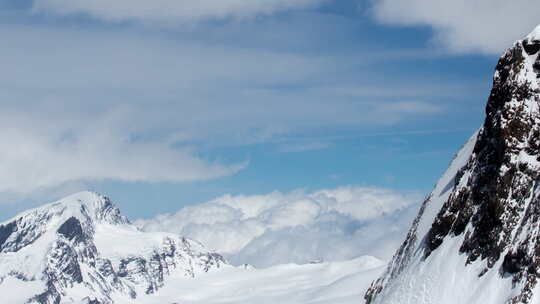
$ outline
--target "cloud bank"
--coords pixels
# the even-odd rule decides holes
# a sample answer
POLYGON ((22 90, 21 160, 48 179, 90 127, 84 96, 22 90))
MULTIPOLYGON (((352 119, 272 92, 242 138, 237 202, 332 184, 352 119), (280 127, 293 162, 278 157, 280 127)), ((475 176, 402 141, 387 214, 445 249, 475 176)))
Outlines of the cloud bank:
POLYGON ((374 2, 373 13, 377 20, 384 23, 403 26, 424 25, 431 27, 434 31, 434 42, 443 46, 453 52, 461 53, 466 52, 477 52, 491 54, 499 54, 505 49, 511 46, 515 40, 525 36, 539 23, 538 16, 540 9, 540 2, 533 0, 518 0, 514 1, 496 0, 478 0, 474 1, 460 0, 447 1, 443 0, 412 0, 408 1, 394 0, 378 0, 374 2))
POLYGON ((202 204, 186 207, 174 214, 161 215, 149 220, 140 220, 135 223, 145 231, 167 231, 181 234, 200 241, 207 246, 227 256, 233 264, 247 263, 260 267, 292 262, 297 263, 306 263, 316 260, 343 260, 365 255, 370 255, 385 259, 389 259, 403 238, 417 210, 421 197, 415 193, 403 193, 381 188, 363 187, 341 187, 339 188, 312 192, 296 191, 289 193, 274 192, 266 195, 240 196, 226 195, 202 204))
POLYGON ((59 122, 54 120, 54 110, 44 108, 41 114, 50 114, 48 119, 39 118, 38 113, 27 113, 21 114, 18 110, 10 111, 9 107, 4 106, 0 118, 0 126, 4 143, 0 153, 0 177, 0 192, 22 193, 26 194, 72 182, 85 181, 118 180, 132 182, 182 182, 212 179, 232 174, 245 167, 248 163, 241 163, 229 165, 205 160, 199 157, 189 149, 176 148, 166 142, 154 140, 134 140, 129 138, 130 130, 122 129, 125 123, 123 113, 110 112, 104 115, 95 117, 87 117, 83 115, 59 122))

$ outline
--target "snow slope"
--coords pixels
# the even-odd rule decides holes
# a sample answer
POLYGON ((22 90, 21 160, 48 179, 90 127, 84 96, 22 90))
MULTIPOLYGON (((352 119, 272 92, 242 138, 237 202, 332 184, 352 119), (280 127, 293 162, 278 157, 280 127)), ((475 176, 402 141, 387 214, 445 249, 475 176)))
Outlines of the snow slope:
POLYGON ((195 304, 263 304, 267 303, 294 304, 357 304, 362 302, 362 296, 373 279, 382 273, 385 263, 375 258, 366 256, 349 261, 299 265, 295 264, 286 264, 263 269, 257 269, 249 267, 228 267, 191 279, 181 277, 172 279, 164 288, 154 295, 141 297, 138 302, 124 302, 127 303, 155 304, 170 303, 195 304))
MULTIPOLYGON (((383 292, 374 303, 395 304, 433 304, 438 303, 443 304, 442 299, 448 298, 445 292, 454 292, 455 288, 449 288, 461 280, 465 265, 463 256, 453 254, 452 250, 461 241, 458 237, 452 240, 452 244, 446 243, 447 247, 441 248, 428 261, 424 261, 424 256, 418 253, 423 249, 423 237, 427 234, 439 211, 450 195, 455 187, 455 179, 460 169, 464 167, 470 158, 477 141, 477 133, 475 133, 459 151, 446 171, 435 186, 433 191, 423 204, 418 216, 414 222, 405 242, 396 254, 383 277, 373 284, 371 292, 377 291, 378 286, 384 286, 383 292)), ((461 302, 454 298, 455 294, 448 303, 470 303, 468 302, 461 302)), ((470 282, 460 281, 465 283, 464 287, 476 286, 470 282)))

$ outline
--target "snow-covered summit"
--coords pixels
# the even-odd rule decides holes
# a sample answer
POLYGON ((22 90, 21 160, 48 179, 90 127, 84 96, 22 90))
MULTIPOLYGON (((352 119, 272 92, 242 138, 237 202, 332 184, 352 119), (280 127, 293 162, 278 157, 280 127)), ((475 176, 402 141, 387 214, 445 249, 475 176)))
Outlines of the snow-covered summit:
POLYGON ((528 40, 529 42, 534 41, 540 41, 540 25, 538 25, 533 31, 526 36, 525 40, 528 40))
POLYGON ((129 223, 126 217, 122 216, 119 209, 114 205, 108 197, 91 191, 84 191, 73 194, 62 199, 48 206, 52 207, 63 208, 67 212, 72 212, 74 216, 85 215, 98 222, 104 222, 112 224, 125 224, 129 223))
POLYGON ((87 191, 83 191, 68 196, 57 201, 32 209, 25 211, 0 225, 4 225, 13 221, 36 218, 44 218, 50 221, 54 216, 61 220, 63 218, 75 217, 81 220, 89 220, 97 222, 104 222, 112 224, 128 224, 129 220, 120 214, 120 210, 113 204, 109 198, 96 192, 87 191))
POLYGON ((184 277, 192 277, 226 265, 225 260, 218 254, 208 251, 201 243, 168 233, 150 233, 142 232, 121 215, 119 210, 106 196, 86 191, 71 195, 58 201, 21 213, 12 219, 0 224, 0 294, 14 294, 11 289, 21 287, 15 294, 20 298, 12 299, 10 303, 99 303, 103 304, 116 303, 115 299, 122 299, 126 302, 143 294, 151 294, 161 288, 169 276, 184 277))

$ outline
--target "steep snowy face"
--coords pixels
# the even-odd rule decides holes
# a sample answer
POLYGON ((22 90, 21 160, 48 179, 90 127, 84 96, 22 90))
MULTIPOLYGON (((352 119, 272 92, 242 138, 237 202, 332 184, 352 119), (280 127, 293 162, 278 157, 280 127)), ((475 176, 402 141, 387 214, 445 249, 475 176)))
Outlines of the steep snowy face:
POLYGON ((119 299, 133 299, 142 294, 151 294, 163 286, 169 275, 193 277, 199 273, 220 267, 226 263, 220 255, 208 251, 200 244, 173 234, 161 233, 145 233, 140 231, 129 222, 112 203, 109 198, 90 192, 81 192, 51 204, 25 212, 14 218, 0 225, 0 294, 7 295, 10 303, 85 303, 115 303, 119 299))
POLYGON ((90 192, 80 192, 53 203, 34 209, 27 211, 4 223, 0 223, 0 252, 6 253, 11 252, 17 252, 21 249, 31 244, 46 233, 52 230, 56 231, 68 239, 77 238, 81 240, 93 234, 95 226, 99 224, 122 225, 130 225, 128 219, 121 215, 119 209, 114 206, 109 198, 90 192))
POLYGON ((497 64, 491 93, 486 108, 486 119, 481 129, 463 149, 425 202, 405 241, 394 257, 385 275, 375 282, 365 295, 368 303, 536 303, 540 273, 540 141, 540 25, 523 40, 519 41, 502 56, 497 64))

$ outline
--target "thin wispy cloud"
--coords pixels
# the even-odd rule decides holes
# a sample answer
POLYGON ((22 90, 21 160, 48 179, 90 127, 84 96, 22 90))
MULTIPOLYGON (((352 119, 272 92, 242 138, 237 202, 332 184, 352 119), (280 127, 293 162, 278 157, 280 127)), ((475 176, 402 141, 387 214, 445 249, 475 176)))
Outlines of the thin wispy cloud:
MULTIPOLYGON (((266 49, 251 49, 228 44, 212 44, 180 37, 174 39, 164 36, 141 35, 119 30, 97 31, 46 26, 40 28, 11 24, 0 29, 3 40, 9 47, 0 49, 0 62, 4 69, 0 76, 0 124, 4 131, 4 146, 0 151, 0 192, 24 193, 77 181, 178 182, 214 179, 236 173, 247 165, 247 160, 226 161, 200 156, 201 145, 240 145, 274 141, 289 134, 323 128, 374 126, 391 126, 416 117, 442 113, 442 105, 421 101, 414 101, 351 99, 329 91, 312 90, 316 83, 326 87, 327 75, 347 66, 347 59, 332 55, 312 55, 266 49)), ((290 152, 325 148, 321 143, 299 144, 282 147, 290 152)))
POLYGON ((28 193, 44 188, 49 188, 73 181, 89 181, 116 180, 136 182, 181 182, 212 179, 232 174, 245 167, 248 163, 222 164, 199 158, 189 149, 176 148, 158 140, 137 140, 129 137, 135 133, 129 127, 130 122, 126 120, 126 112, 112 108, 106 112, 93 114, 82 110, 67 113, 58 107, 50 108, 51 104, 35 112, 27 108, 3 106, 0 117, 3 139, 0 154, 0 177, 0 192, 28 193), (71 115, 67 118, 58 116, 71 115))
POLYGON ((450 81, 442 83, 400 83, 371 84, 361 83, 342 83, 338 85, 328 86, 322 86, 311 88, 314 94, 328 94, 352 98, 393 98, 397 99, 401 98, 416 99, 421 99, 437 97, 449 97, 456 96, 456 92, 473 90, 474 89, 483 88, 487 85, 484 83, 461 83, 454 81, 450 81))
POLYGON ((278 147, 278 151, 284 153, 296 153, 310 151, 321 150, 329 148, 332 144, 328 142, 295 142, 297 143, 293 143, 283 144, 278 147))
MULTIPOLYGON (((474 128, 455 128, 451 129, 425 129, 401 131, 389 132, 371 132, 373 133, 360 132, 352 134, 346 134, 323 136, 325 135, 313 136, 292 137, 284 136, 271 142, 285 146, 297 144, 300 145, 309 145, 312 143, 323 143, 326 147, 330 146, 332 142, 347 140, 361 139, 368 137, 390 137, 400 136, 400 137, 412 135, 425 135, 446 134, 468 132, 474 132, 474 128)), ((397 140, 399 144, 407 141, 402 138, 398 139, 392 139, 393 141, 397 140)))
POLYGON ((110 1, 100 0, 89 1, 79 0, 34 0, 33 11, 40 13, 52 13, 60 15, 85 14, 107 21, 117 22, 126 21, 134 21, 164 25, 177 25, 183 22, 203 21, 210 19, 237 18, 248 18, 260 15, 268 15, 278 12, 313 7, 319 4, 324 0, 297 0, 293 1, 283 0, 200 0, 196 1, 186 0, 156 0, 152 1, 140 0, 133 1, 125 0, 110 1))

